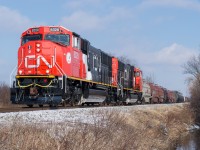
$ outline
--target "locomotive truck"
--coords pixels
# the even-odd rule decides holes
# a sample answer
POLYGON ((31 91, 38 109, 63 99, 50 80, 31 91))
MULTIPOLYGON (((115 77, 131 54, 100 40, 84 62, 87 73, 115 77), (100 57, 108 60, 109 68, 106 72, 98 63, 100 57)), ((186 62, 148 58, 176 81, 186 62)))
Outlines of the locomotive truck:
POLYGON ((69 30, 61 26, 40 26, 30 28, 23 32, 21 36, 20 46, 18 50, 18 59, 17 72, 11 88, 11 100, 13 104, 25 104, 31 107, 36 104, 41 107, 45 104, 57 106, 59 104, 79 105, 100 103, 107 104, 113 103, 118 104, 141 103, 142 97, 142 72, 140 69, 128 64, 123 63, 117 58, 109 55, 103 51, 92 46, 89 41, 83 38, 78 34, 69 30))

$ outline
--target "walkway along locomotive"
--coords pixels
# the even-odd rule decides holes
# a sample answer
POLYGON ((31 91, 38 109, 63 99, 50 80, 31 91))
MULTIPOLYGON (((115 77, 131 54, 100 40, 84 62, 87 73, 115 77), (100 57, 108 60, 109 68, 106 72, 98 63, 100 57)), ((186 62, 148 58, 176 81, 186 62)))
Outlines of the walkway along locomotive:
POLYGON ((92 46, 88 40, 84 39, 79 35, 61 26, 42 26, 30 28, 21 34, 21 44, 18 50, 18 60, 17 73, 14 80, 13 85, 11 88, 11 101, 15 104, 25 104, 31 107, 35 104, 42 106, 46 104, 52 105, 65 104, 77 105, 84 104, 105 103, 126 104, 138 102, 141 103, 142 95, 142 74, 141 70, 130 65, 122 62, 116 58, 109 55, 103 51, 92 46))

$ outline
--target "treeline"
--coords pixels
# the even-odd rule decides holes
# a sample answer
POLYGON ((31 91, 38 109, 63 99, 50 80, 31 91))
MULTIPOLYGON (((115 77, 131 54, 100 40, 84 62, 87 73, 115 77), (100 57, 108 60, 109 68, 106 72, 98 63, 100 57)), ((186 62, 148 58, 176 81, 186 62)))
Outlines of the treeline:
POLYGON ((193 56, 184 64, 183 69, 184 67, 184 72, 185 74, 189 74, 190 76, 187 78, 189 90, 190 96, 190 105, 196 116, 196 123, 200 125, 200 54, 197 56, 193 56))
POLYGON ((10 95, 10 90, 8 85, 3 82, 0 82, 0 107, 7 105, 11 104, 10 103, 10 99, 9 101, 10 97, 9 99, 10 95))

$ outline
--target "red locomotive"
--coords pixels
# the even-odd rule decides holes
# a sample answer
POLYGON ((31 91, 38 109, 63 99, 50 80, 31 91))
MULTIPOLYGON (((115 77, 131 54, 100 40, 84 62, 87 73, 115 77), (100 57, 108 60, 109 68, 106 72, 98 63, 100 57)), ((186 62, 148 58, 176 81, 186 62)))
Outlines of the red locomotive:
POLYGON ((84 39, 79 35, 61 26, 42 26, 30 28, 21 34, 21 44, 18 50, 18 65, 16 78, 11 89, 11 101, 15 104, 25 104, 31 107, 35 104, 42 106, 45 104, 53 105, 64 104, 68 103, 72 105, 81 104, 108 103, 130 103, 135 101, 141 101, 142 93, 142 74, 141 70, 118 60, 118 59, 107 54, 103 51, 92 46, 88 40, 84 39), (99 101, 95 96, 101 97, 99 101))

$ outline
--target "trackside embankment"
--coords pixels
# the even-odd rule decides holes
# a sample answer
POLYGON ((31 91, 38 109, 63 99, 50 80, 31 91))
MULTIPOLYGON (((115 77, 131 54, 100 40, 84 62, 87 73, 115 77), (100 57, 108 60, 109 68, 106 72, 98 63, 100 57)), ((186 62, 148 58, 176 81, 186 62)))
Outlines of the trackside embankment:
POLYGON ((194 116, 188 104, 171 104, 167 105, 157 105, 121 107, 110 108, 110 107, 95 108, 87 109, 89 108, 68 110, 53 110, 32 112, 10 113, 6 113, 0 114, 0 138, 0 149, 36 149, 41 150, 46 149, 53 150, 57 149, 62 150, 68 149, 79 150, 91 149, 96 150, 105 150, 109 149, 130 150, 135 149, 139 150, 160 149, 171 149, 175 147, 180 135, 187 134, 189 128, 194 122, 194 116))

